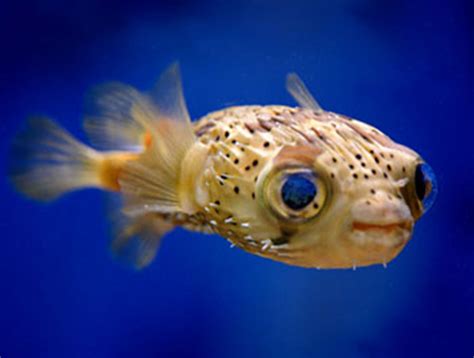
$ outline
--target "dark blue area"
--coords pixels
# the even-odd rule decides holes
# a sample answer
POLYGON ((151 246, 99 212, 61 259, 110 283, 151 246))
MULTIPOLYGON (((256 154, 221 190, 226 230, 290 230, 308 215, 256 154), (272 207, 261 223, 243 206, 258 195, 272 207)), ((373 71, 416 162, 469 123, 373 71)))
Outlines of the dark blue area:
POLYGON ((317 191, 316 187, 312 180, 301 174, 290 174, 285 180, 283 185, 281 189, 281 196, 284 203, 290 208, 294 210, 300 210, 304 208, 313 200, 316 195, 317 191))
POLYGON ((436 177, 431 167, 426 163, 422 163, 417 166, 415 173, 415 184, 416 194, 419 200, 422 202, 425 214, 431 207, 435 203, 437 195, 438 190, 436 177))
POLYGON ((186 0, 141 2, 84 0, 79 2, 48 0, 0 3, 0 135, 0 230, 0 357, 149 357, 166 356, 247 357, 256 356, 279 357, 335 356, 348 357, 471 357, 474 353, 474 159, 472 147, 474 128, 474 3, 470 0, 428 0, 250 1, 186 0), (10 141, 28 115, 38 113, 51 115, 80 137, 84 93, 92 86, 107 80, 120 80, 144 89, 152 86, 160 71, 177 58, 181 62, 186 97, 193 118, 231 104, 274 103, 293 104, 283 87, 285 73, 297 70, 324 108, 365 120, 422 154, 438 175, 439 197, 432 209, 417 225, 414 238, 389 268, 373 267, 353 271, 319 271, 290 267, 231 249, 224 239, 177 230, 166 238, 154 264, 143 272, 132 272, 107 255, 108 229, 103 195, 95 191, 76 192, 46 206, 30 202, 13 193, 5 178, 5 163, 10 141))

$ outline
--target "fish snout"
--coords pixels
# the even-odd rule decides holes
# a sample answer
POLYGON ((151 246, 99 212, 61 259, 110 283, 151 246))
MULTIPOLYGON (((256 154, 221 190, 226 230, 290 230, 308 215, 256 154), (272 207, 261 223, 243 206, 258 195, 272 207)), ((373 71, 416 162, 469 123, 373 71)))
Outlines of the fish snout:
POLYGON ((388 229, 400 227, 411 229, 413 222, 413 218, 410 209, 403 200, 387 195, 382 198, 383 193, 369 198, 360 200, 353 206, 351 211, 352 215, 352 224, 354 229, 359 230, 367 230, 378 227, 388 229))
POLYGON ((353 206, 351 211, 352 217, 348 229, 344 246, 348 261, 352 262, 355 266, 364 265, 362 266, 379 263, 385 264, 392 260, 403 248, 409 240, 412 234, 413 224, 413 218, 407 205, 402 200, 395 198, 391 200, 374 197, 368 199, 364 199, 359 201, 353 206))

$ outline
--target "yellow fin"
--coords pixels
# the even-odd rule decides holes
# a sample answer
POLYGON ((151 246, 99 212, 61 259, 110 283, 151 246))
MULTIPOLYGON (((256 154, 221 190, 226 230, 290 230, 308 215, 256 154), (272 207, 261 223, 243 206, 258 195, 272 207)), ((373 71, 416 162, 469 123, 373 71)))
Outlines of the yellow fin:
POLYGON ((102 187, 99 168, 102 161, 102 155, 96 151, 73 138, 69 133, 51 120, 46 118, 33 118, 26 129, 18 135, 12 146, 9 171, 11 179, 16 188, 25 195, 38 200, 46 201, 51 200, 69 191, 87 187, 102 187))
POLYGON ((133 218, 122 217, 115 233, 115 237, 111 244, 111 251, 119 258, 139 269, 143 268, 151 263, 155 257, 162 238, 165 234, 175 227, 156 214, 150 213, 133 218))
POLYGON ((138 105, 143 105, 147 100, 144 95, 132 87, 121 83, 109 83, 97 87, 92 90, 87 97, 86 104, 86 112, 84 124, 84 128, 90 139, 92 144, 102 149, 111 150, 141 151, 144 146, 144 137, 146 130, 140 122, 136 121, 133 117, 132 108, 138 105))
POLYGON ((311 94, 299 76, 295 73, 288 73, 286 80, 286 88, 287 90, 301 107, 311 109, 317 112, 321 112, 323 110, 319 104, 311 94))
POLYGON ((183 96, 178 65, 174 64, 163 73, 158 82, 148 101, 140 101, 135 103, 131 110, 131 117, 144 128, 150 136, 149 145, 137 160, 126 164, 119 180, 120 186, 126 197, 124 212, 131 216, 141 215, 151 212, 165 213, 182 211, 179 191, 182 163, 185 156, 196 140, 191 122, 183 96))

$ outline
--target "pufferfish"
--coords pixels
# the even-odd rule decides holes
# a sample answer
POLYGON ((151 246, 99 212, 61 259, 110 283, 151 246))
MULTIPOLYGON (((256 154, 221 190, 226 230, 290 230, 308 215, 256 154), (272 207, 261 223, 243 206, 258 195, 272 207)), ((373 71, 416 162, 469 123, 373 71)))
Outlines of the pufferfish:
POLYGON ((219 234, 235 246, 250 253, 295 266, 331 269, 386 264, 397 256, 412 236, 414 224, 433 203, 437 188, 433 171, 415 151, 396 143, 376 128, 346 116, 323 110, 296 74, 288 74, 286 88, 300 106, 268 105, 234 106, 213 112, 192 123, 185 104, 178 65, 174 64, 163 73, 154 90, 144 93, 124 84, 108 84, 93 92, 94 109, 85 115, 85 128, 93 146, 83 144, 54 122, 45 118, 31 119, 29 127, 13 142, 11 178, 17 189, 29 197, 47 202, 69 191, 92 187, 114 192, 119 199, 116 209, 120 214, 111 249, 141 269, 154 259, 162 237, 178 225, 193 231, 219 234))

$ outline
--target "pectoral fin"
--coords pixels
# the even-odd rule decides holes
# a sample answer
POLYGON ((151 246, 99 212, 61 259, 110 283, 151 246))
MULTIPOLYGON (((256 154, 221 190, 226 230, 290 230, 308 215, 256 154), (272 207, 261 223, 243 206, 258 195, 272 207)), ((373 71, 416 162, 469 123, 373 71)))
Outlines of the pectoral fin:
POLYGON ((136 161, 127 164, 119 180, 121 187, 126 198, 124 212, 133 216, 154 212, 162 213, 179 212, 183 211, 179 190, 180 186, 182 164, 186 154, 196 141, 189 115, 184 100, 178 66, 174 64, 164 72, 148 101, 136 103, 131 110, 131 117, 145 129, 149 135, 149 145, 136 161))
POLYGON ((295 73, 291 73, 287 75, 286 82, 286 87, 288 91, 296 101, 301 107, 311 109, 317 112, 323 111, 319 104, 311 94, 299 76, 295 73))

